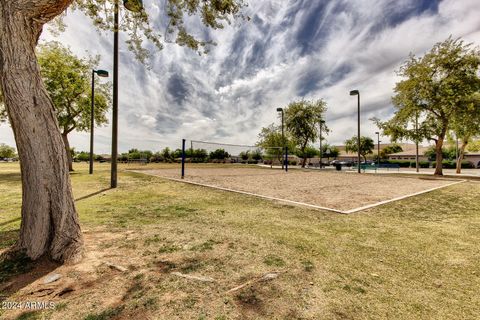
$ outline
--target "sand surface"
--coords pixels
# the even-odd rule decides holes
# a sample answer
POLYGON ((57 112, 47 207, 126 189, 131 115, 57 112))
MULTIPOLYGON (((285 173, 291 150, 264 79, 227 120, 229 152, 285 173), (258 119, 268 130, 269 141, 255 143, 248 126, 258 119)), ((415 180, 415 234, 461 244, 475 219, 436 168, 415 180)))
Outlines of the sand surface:
MULTIPOLYGON (((403 196, 437 187, 445 186, 453 181, 421 177, 410 177, 377 175, 373 174, 360 174, 349 172, 291 170, 287 172, 275 169, 249 167, 215 168, 187 168, 184 180, 209 185, 294 201, 340 210, 348 210, 403 196)), ((169 178, 180 179, 180 169, 159 169, 157 170, 146 170, 147 173, 169 178)))

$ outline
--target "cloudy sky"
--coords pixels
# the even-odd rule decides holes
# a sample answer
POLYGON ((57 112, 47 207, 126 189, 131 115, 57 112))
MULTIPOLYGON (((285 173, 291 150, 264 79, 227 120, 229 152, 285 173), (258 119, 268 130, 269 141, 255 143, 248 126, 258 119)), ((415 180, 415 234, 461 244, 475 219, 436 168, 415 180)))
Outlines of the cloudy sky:
MULTIPOLYGON (((449 35, 480 45, 480 0, 330 0, 267 0, 259 1, 247 0, 249 6, 245 11, 252 19, 248 22, 239 21, 221 30, 205 33, 219 44, 207 55, 199 56, 188 49, 167 43, 162 51, 153 53, 150 71, 137 61, 122 42, 120 56, 120 86, 119 103, 120 152, 135 147, 142 149, 158 150, 166 146, 179 147, 181 138, 243 144, 255 144, 260 128, 278 120, 275 109, 298 99, 326 99, 328 106, 326 119, 331 131, 327 139, 330 143, 339 144, 356 133, 356 99, 349 96, 349 89, 359 89, 362 96, 362 135, 374 136, 376 128, 368 119, 374 116, 387 120, 394 112, 390 100, 395 82, 399 80, 394 73, 411 52, 419 56, 430 49, 434 43, 445 40, 449 35)), ((43 41, 56 39, 69 46, 76 55, 98 54, 102 56, 99 68, 112 70, 112 35, 96 32, 89 19, 78 12, 68 12, 66 17, 67 31, 56 38, 46 30, 42 36, 43 41)), ((96 153, 108 153, 110 149, 111 127, 107 125, 96 130, 96 153)), ((72 133, 71 144, 78 150, 88 150, 88 133, 72 133)), ((0 128, 0 141, 13 145, 14 141, 9 127, 3 124, 0 128)), ((159 20, 162 15, 156 1, 145 0, 146 9, 159 20)), ((165 25, 165 21, 158 21, 159 26, 165 25)))

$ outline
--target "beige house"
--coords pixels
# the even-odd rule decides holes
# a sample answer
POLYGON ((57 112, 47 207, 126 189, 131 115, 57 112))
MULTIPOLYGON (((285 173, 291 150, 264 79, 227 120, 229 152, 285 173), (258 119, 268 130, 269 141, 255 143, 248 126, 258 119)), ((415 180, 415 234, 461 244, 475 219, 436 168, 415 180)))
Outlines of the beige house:
POLYGON ((480 153, 473 152, 469 152, 465 154, 464 159, 465 161, 469 161, 473 163, 474 164, 476 168, 480 168, 480 153))
MULTIPOLYGON (((415 161, 416 159, 416 152, 415 145, 413 145, 413 149, 409 149, 404 151, 388 155, 388 160, 392 160, 415 161)), ((419 153, 418 151, 419 157, 419 161, 428 161, 428 157, 424 155, 425 153, 428 149, 428 147, 419 146, 419 153)))

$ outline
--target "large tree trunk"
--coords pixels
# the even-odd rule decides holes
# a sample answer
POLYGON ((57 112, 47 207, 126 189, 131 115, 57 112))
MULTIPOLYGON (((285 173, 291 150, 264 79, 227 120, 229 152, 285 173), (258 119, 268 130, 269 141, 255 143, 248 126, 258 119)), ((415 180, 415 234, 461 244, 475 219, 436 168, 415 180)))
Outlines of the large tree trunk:
POLYGON ((25 251, 32 260, 48 254, 54 260, 65 262, 79 260, 83 249, 83 242, 72 193, 67 163, 67 157, 52 103, 42 82, 34 50, 43 25, 61 12, 70 4, 71 0, 60 1, 46 0, 0 0, 0 77, 7 111, 15 137, 20 160, 22 184, 22 202, 20 236, 17 246, 25 251))
POLYGON ((464 137, 462 140, 462 144, 460 148, 458 158, 456 164, 456 173, 459 174, 461 173, 461 164, 464 158, 465 151, 467 144, 468 146, 469 137, 464 137))
POLYGON ((442 165, 443 159, 443 155, 442 151, 444 139, 444 137, 439 137, 437 141, 436 142, 436 148, 435 146, 436 154, 436 166, 435 170, 434 175, 443 175, 443 163, 442 165))
POLYGON ((308 141, 308 139, 304 144, 301 149, 303 156, 304 154, 302 161, 302 163, 301 167, 304 168, 305 168, 307 159, 307 156, 305 155, 305 151, 308 141))
POLYGON ((75 171, 73 169, 73 159, 68 139, 68 133, 62 133, 62 139, 65 146, 65 150, 67 155, 68 167, 69 171, 71 172, 75 171))

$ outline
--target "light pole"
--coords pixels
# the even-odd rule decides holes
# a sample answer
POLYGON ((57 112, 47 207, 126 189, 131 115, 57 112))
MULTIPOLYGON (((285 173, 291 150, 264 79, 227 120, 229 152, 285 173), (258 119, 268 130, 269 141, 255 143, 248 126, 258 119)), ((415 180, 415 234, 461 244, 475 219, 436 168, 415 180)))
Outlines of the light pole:
POLYGON ((358 100, 357 122, 357 139, 358 159, 358 173, 361 173, 360 164, 361 160, 360 145, 361 144, 360 137, 360 94, 359 90, 354 90, 350 91, 350 93, 351 96, 357 96, 358 100))
POLYGON ((375 132, 375 133, 377 136, 377 162, 378 160, 377 168, 379 167, 380 161, 380 143, 381 141, 379 139, 379 132, 375 132))
POLYGON ((319 169, 323 168, 322 167, 322 157, 323 153, 322 148, 322 133, 323 125, 325 122, 324 120, 320 120, 319 125, 319 141, 320 139, 319 146, 319 158, 320 156, 319 163, 319 169))
POLYGON ((416 171, 418 174, 419 170, 419 144, 418 127, 418 111, 416 112, 415 125, 415 136, 416 154, 416 171))
POLYGON ((93 143, 94 145, 94 102, 95 94, 94 83, 95 85, 94 79, 94 75, 96 74, 100 77, 108 77, 109 75, 108 71, 102 70, 96 70, 92 69, 91 86, 91 119, 90 124, 91 128, 90 133, 90 145, 89 166, 89 174, 93 174, 93 160, 94 148, 93 143))
MULTIPOLYGON (((119 19, 118 15, 119 11, 119 7, 118 0, 115 0, 114 5, 114 40, 113 69, 113 95, 112 118, 112 134, 111 169, 111 188, 117 188, 117 167, 118 145, 118 56, 119 40, 118 35, 119 23, 119 19)), ((133 12, 139 12, 143 10, 143 5, 142 0, 124 0, 123 3, 126 9, 133 12)))
POLYGON ((281 122, 282 140, 282 169, 284 169, 284 164, 285 160, 284 156, 285 150, 285 146, 284 129, 284 112, 283 108, 277 108, 276 110, 277 112, 281 112, 281 122))

